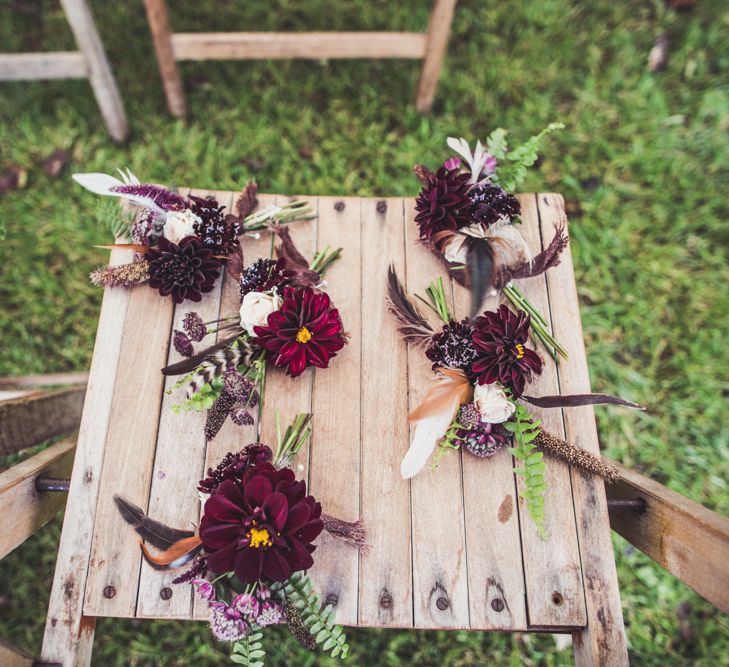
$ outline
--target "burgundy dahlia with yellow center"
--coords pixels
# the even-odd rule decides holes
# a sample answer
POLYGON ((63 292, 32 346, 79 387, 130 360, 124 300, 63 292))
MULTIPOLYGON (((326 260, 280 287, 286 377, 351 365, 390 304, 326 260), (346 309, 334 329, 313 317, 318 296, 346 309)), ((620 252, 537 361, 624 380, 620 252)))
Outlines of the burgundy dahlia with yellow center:
POLYGON ((286 368, 289 375, 296 378, 310 365, 325 369, 331 359, 344 347, 345 339, 342 322, 337 309, 332 306, 328 294, 306 287, 304 288, 284 288, 283 293, 283 302, 280 309, 268 315, 266 326, 254 326, 256 337, 255 342, 266 350, 267 358, 274 366, 286 368))
POLYGON ((497 381, 510 390, 516 399, 524 392, 526 380, 531 380, 533 374, 541 374, 543 362, 535 351, 526 347, 530 323, 530 317, 522 311, 515 313, 503 304, 497 311, 486 312, 475 320, 472 338, 478 356, 472 366, 473 373, 477 375, 479 384, 491 384, 497 381))
POLYGON ((290 468, 277 469, 268 462, 262 462, 248 469, 240 480, 229 479, 221 483, 212 493, 205 505, 199 533, 205 548, 207 568, 215 574, 231 572, 243 583, 253 583, 260 580, 281 582, 287 580, 294 572, 309 569, 313 564, 314 541, 322 531, 321 506, 312 496, 306 494, 306 482, 297 479, 290 468))

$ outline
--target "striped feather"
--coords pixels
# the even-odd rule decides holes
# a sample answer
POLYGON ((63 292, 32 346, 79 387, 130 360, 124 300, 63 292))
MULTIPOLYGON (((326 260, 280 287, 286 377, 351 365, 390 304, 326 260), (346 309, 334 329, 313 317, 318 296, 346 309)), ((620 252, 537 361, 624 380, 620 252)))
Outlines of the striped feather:
POLYGON ((209 383, 229 369, 234 368, 241 364, 248 365, 259 351, 247 342, 239 341, 237 346, 223 348, 212 353, 195 371, 187 387, 187 394, 188 400, 205 385, 209 383))

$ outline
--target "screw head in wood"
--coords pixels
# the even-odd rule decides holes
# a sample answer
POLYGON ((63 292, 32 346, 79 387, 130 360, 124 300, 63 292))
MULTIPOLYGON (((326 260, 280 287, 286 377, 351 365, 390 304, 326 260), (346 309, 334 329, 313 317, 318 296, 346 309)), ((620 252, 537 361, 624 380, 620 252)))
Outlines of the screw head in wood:
POLYGON ((173 592, 171 588, 169 587, 163 587, 160 591, 160 597, 164 600, 169 600, 172 596, 173 592))
POLYGON ((552 595, 552 600, 554 604, 558 606, 562 604, 564 600, 562 594, 557 591, 554 591, 552 595))
POLYGON ((339 201, 335 203, 334 208, 337 212, 342 212, 345 208, 345 202, 341 201, 339 201))
POLYGON ((491 602, 491 606, 494 611, 499 612, 503 611, 504 607, 505 607, 504 602, 501 598, 494 598, 491 602))
POLYGON ((387 202, 383 200, 382 200, 377 203, 376 208, 377 212, 382 214, 386 212, 387 210, 387 202))
POLYGON ((103 594, 105 598, 109 599, 113 598, 116 594, 116 590, 114 586, 110 585, 107 585, 103 590, 103 594))
POLYGON ((392 597, 387 593, 385 593, 380 596, 379 603, 380 607, 384 609, 389 609, 393 606, 393 602, 392 597))
POLYGON ((447 609, 449 606, 449 600, 445 597, 440 596, 442 597, 437 598, 436 602, 436 606, 439 610, 443 611, 447 609))
POLYGON ((338 597, 335 593, 331 593, 329 594, 328 594, 325 601, 326 605, 330 605, 335 606, 338 604, 338 597))

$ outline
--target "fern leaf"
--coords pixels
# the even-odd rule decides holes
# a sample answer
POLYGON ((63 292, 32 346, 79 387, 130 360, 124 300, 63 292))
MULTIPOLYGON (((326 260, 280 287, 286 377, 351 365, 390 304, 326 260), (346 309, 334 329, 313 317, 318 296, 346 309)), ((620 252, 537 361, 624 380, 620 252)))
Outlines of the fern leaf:
POLYGON ((235 643, 233 647, 233 654, 231 657, 231 661, 237 664, 245 665, 247 667, 264 667, 264 662, 265 652, 262 645, 261 640, 263 636, 261 632, 251 632, 243 638, 235 643))

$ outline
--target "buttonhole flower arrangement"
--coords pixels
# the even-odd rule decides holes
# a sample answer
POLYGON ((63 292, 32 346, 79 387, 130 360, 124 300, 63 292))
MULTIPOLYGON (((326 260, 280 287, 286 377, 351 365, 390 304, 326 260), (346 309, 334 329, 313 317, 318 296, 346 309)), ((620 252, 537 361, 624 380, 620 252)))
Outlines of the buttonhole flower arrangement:
POLYGON ((109 228, 118 242, 108 247, 126 248, 135 251, 135 261, 121 266, 100 268, 91 274, 92 283, 100 286, 129 287, 145 283, 176 303, 187 301, 200 302, 203 293, 212 291, 225 263, 241 258, 240 235, 257 233, 272 226, 310 218, 313 210, 305 203, 297 201, 281 206, 270 206, 257 212, 257 185, 250 181, 236 200, 235 213, 228 213, 214 198, 184 197, 170 189, 156 185, 142 183, 129 171, 120 171, 120 178, 100 173, 81 173, 73 175, 74 180, 86 189, 98 195, 121 198, 130 203, 131 212, 123 211, 117 206, 104 206, 99 209, 99 217, 109 228))
POLYGON ((341 254, 342 248, 332 250, 328 247, 316 254, 310 263, 297 251, 286 228, 276 224, 272 230, 282 240, 276 249, 277 258, 260 258, 238 272, 241 302, 239 312, 212 322, 204 322, 196 312, 188 312, 182 320, 182 329, 174 332, 173 343, 178 353, 187 358, 162 370, 165 375, 182 377, 172 390, 186 385, 186 400, 172 409, 178 410, 208 410, 205 428, 206 439, 213 440, 228 418, 238 425, 253 425, 254 409, 260 404, 267 367, 279 368, 294 379, 311 367, 325 369, 346 343, 347 339, 339 313, 327 293, 322 290, 324 273, 341 254), (219 341, 196 352, 195 345, 214 333, 219 341))
POLYGON ((543 252, 533 257, 519 231, 521 207, 513 193, 537 159, 539 145, 546 135, 565 126, 560 123, 553 123, 520 146, 510 148, 507 141, 508 132, 500 127, 494 130, 483 145, 479 139, 473 150, 465 139, 449 137, 446 144, 454 153, 434 172, 421 164, 413 168, 422 185, 416 200, 416 221, 421 241, 444 261, 453 277, 471 290, 471 319, 478 315, 485 296, 501 293, 516 307, 532 317, 532 332, 553 357, 567 356, 567 351, 552 336, 545 321, 513 283, 513 279, 536 276, 559 263, 559 257, 567 242, 563 223, 557 225, 555 236, 543 252))
POLYGON ((238 453, 229 452, 215 468, 210 468, 197 487, 204 504, 198 531, 179 530, 162 524, 147 516, 140 508, 116 495, 115 500, 120 513, 142 538, 141 548, 146 561, 156 569, 167 570, 188 567, 172 583, 192 585, 197 596, 208 605, 210 630, 216 639, 232 645, 232 662, 245 665, 262 665, 265 654, 262 632, 270 625, 286 624, 292 635, 303 645, 312 650, 319 648, 334 657, 347 658, 348 646, 342 628, 334 623, 334 607, 320 603, 311 580, 305 572, 315 566, 316 540, 323 531, 359 549, 367 550, 362 520, 350 523, 323 513, 321 505, 307 490, 305 481, 297 479, 290 465, 291 460, 310 436, 311 413, 297 416, 279 440, 275 453, 266 444, 252 443, 238 453))
POLYGON ((417 296, 440 319, 440 324, 431 324, 407 295, 392 266, 388 278, 388 307, 397 319, 398 331, 407 343, 421 348, 432 363, 434 376, 424 398, 408 417, 415 425, 411 444, 401 463, 401 476, 406 479, 418 474, 438 445, 432 468, 450 450, 462 449, 477 458, 489 458, 505 446, 519 463, 513 472, 524 478, 524 487, 520 494, 525 500, 527 511, 541 536, 546 540, 544 495, 547 489, 544 454, 577 466, 585 473, 598 475, 609 481, 617 480, 617 471, 611 464, 541 429, 541 421, 530 415, 527 406, 534 405, 543 408, 556 408, 609 403, 641 409, 637 404, 603 394, 564 395, 535 397, 525 393, 533 378, 542 373, 543 360, 532 346, 529 333, 534 333, 532 317, 526 311, 501 304, 496 311, 484 311, 477 317, 458 320, 449 311, 442 278, 432 281, 426 290, 426 297, 417 296))

